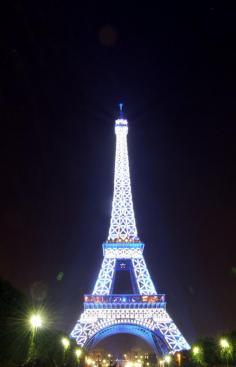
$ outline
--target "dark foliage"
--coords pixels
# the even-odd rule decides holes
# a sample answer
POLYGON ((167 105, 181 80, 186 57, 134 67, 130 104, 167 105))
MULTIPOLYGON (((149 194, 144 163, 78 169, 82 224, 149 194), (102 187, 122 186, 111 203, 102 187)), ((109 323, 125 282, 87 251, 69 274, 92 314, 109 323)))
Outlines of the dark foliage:
POLYGON ((0 367, 29 366, 38 366, 57 367, 64 366, 73 367, 78 365, 74 352, 76 345, 72 340, 68 349, 64 352, 61 342, 62 337, 66 337, 65 333, 49 328, 38 329, 34 336, 30 329, 28 319, 32 306, 29 300, 23 293, 11 286, 11 284, 3 280, 0 280, 0 363, 0 367))

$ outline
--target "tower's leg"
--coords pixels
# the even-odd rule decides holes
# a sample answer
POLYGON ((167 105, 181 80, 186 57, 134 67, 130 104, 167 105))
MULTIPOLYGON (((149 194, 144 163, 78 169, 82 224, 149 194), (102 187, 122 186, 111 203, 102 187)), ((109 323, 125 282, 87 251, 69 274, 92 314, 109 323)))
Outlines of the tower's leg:
POLYGON ((141 257, 137 258, 133 258, 132 261, 134 271, 137 283, 139 289, 139 293, 142 295, 153 295, 157 294, 156 290, 152 281, 149 273, 144 259, 142 255, 141 257))
POLYGON ((111 290, 113 282, 115 268, 116 260, 115 258, 110 258, 104 257, 101 269, 100 270, 99 275, 94 288, 93 293, 95 295, 107 295, 111 293, 111 290))

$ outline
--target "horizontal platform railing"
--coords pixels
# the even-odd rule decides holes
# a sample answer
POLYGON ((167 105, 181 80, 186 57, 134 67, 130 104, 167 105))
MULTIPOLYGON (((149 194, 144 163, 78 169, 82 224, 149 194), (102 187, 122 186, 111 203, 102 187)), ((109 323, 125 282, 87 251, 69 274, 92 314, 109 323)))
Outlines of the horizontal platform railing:
POLYGON ((165 294, 151 295, 136 295, 124 294, 102 295, 96 295, 86 294, 84 297, 84 302, 87 303, 106 303, 119 304, 126 303, 124 304, 131 303, 147 303, 151 304, 158 303, 165 303, 165 294))

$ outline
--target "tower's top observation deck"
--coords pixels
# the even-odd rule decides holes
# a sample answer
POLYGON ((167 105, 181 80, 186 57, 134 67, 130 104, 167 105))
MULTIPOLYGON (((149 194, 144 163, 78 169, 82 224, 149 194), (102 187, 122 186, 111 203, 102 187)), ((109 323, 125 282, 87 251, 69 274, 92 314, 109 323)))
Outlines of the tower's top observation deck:
POLYGON ((114 184, 114 188, 111 217, 109 233, 107 242, 120 242, 131 243, 139 241, 136 225, 133 206, 130 177, 128 153, 127 143, 128 123, 127 119, 124 118, 123 108, 123 104, 120 104, 119 118, 115 122, 116 144, 115 165, 114 184))

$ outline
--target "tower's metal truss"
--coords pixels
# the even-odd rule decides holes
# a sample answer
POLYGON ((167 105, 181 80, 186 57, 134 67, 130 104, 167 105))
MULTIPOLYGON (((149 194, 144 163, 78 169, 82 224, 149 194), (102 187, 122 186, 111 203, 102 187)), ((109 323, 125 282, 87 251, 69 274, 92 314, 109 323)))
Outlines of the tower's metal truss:
POLYGON ((118 119, 115 126, 116 140, 115 174, 114 177, 114 189, 111 218, 108 241, 122 241, 120 242, 128 241, 132 242, 138 240, 135 218, 134 214, 130 180, 129 163, 127 145, 128 124, 126 119, 118 119))
POLYGON ((95 295, 108 295, 113 291, 112 288, 114 281, 116 262, 119 259, 131 259, 137 285, 140 295, 153 295, 157 293, 149 273, 142 253, 143 249, 143 244, 139 243, 129 244, 130 245, 123 244, 119 246, 115 244, 115 248, 112 247, 112 244, 108 243, 104 245, 104 251, 105 255, 103 261, 102 266, 100 271, 92 294, 95 295), (133 244, 134 248, 131 248, 133 244))
POLYGON ((132 259, 132 262, 136 279, 140 295, 155 295, 156 291, 153 283, 150 276, 149 272, 148 272, 144 258, 143 257, 132 259))
POLYGON ((93 291, 91 295, 85 295, 84 310, 71 333, 71 337, 76 339, 78 345, 88 348, 95 344, 104 337, 118 331, 133 333, 145 338, 152 346, 156 353, 168 353, 191 348, 176 326, 166 310, 165 296, 157 293, 147 268, 143 255, 144 244, 139 241, 135 221, 131 191, 127 145, 128 122, 121 115, 115 124, 116 142, 115 175, 114 182, 114 190, 110 228, 107 242, 103 244, 104 259, 93 291), (132 276, 133 294, 127 295, 121 295, 113 294, 113 289, 116 271, 125 269, 127 260, 129 264, 129 269, 132 276))
POLYGON ((98 295, 106 295, 110 293, 111 288, 114 275, 116 259, 114 258, 108 258, 104 257, 101 270, 100 270, 97 281, 96 280, 95 286, 93 292, 93 294, 98 295))
POLYGON ((189 349, 189 346, 185 339, 180 332, 167 312, 164 308, 155 308, 156 304, 151 308, 138 308, 137 304, 131 305, 137 308, 129 308, 128 304, 124 304, 125 308, 109 308, 108 305, 103 305, 107 308, 98 309, 100 308, 87 309, 83 312, 79 321, 76 325, 71 335, 72 337, 76 339, 78 345, 88 347, 90 342, 95 335, 100 332, 109 327, 117 325, 136 325, 141 326, 147 330, 151 334, 157 338, 161 335, 166 348, 160 347, 159 352, 170 352, 175 353, 176 351, 189 349))

